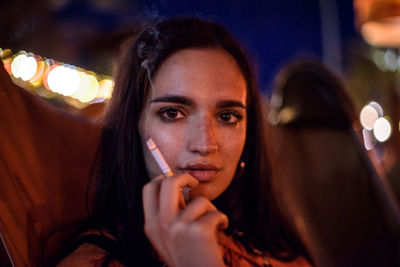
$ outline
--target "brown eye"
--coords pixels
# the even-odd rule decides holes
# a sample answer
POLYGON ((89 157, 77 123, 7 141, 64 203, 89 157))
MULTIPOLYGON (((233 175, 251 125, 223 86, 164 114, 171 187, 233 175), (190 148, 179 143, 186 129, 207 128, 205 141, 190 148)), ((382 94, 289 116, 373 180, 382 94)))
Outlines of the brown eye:
POLYGON ((178 111, 176 110, 171 109, 166 111, 165 110, 165 114, 168 118, 175 119, 178 115, 178 111))
POLYGON ((224 124, 229 125, 235 125, 240 121, 243 119, 243 115, 235 111, 223 111, 225 112, 221 112, 218 116, 218 121, 219 121, 224 124))
POLYGON ((172 107, 168 107, 160 110, 158 113, 161 119, 165 121, 173 121, 182 119, 186 118, 186 115, 180 109, 172 107))
POLYGON ((228 113, 222 113, 220 117, 222 121, 227 122, 229 122, 231 120, 232 114, 228 113))

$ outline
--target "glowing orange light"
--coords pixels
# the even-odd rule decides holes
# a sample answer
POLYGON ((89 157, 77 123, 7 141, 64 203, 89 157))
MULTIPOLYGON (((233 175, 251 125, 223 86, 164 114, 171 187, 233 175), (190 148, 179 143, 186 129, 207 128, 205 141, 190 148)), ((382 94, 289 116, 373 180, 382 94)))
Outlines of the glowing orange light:
POLYGON ((50 88, 48 84, 48 76, 52 69, 53 69, 59 65, 49 62, 50 61, 46 61, 48 60, 44 61, 45 65, 45 68, 44 73, 42 78, 43 84, 46 89, 50 90, 50 88))
POLYGON ((91 101, 97 96, 99 88, 99 85, 97 80, 95 76, 93 75, 88 75, 89 82, 89 86, 86 91, 86 92, 79 100, 84 103, 87 103, 91 101))
POLYGON ((400 41, 400 0, 354 0, 355 22, 366 42, 372 45, 380 47, 400 47, 400 41))
POLYGON ((4 67, 8 74, 11 75, 12 75, 11 66, 12 61, 11 58, 5 58, 7 59, 3 59, 3 61, 4 67))
POLYGON ((111 98, 114 85, 114 82, 110 79, 104 79, 99 82, 99 92, 96 98, 110 99, 111 98))
POLYGON ((79 71, 80 79, 80 85, 79 87, 74 94, 71 95, 71 97, 75 99, 79 99, 83 97, 86 93, 90 85, 89 77, 85 72, 81 71, 79 71))
POLYGON ((30 84, 36 87, 40 86, 42 83, 42 79, 45 69, 46 66, 44 61, 42 60, 41 60, 37 62, 37 70, 34 76, 29 80, 30 84))

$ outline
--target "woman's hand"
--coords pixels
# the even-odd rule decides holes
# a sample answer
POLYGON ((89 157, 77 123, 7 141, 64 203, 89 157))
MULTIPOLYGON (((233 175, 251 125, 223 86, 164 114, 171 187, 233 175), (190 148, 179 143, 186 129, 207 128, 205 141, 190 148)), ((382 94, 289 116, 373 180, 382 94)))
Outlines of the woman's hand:
POLYGON ((187 266, 195 267, 198 266, 224 266, 221 252, 219 248, 216 233, 218 229, 225 229, 228 225, 228 220, 227 216, 217 210, 213 204, 207 199, 203 197, 197 197, 182 206, 183 198, 180 188, 187 187, 193 188, 197 186, 199 182, 189 174, 184 173, 169 177, 159 176, 150 181, 143 189, 143 201, 145 220, 145 232, 154 247, 167 265, 172 267, 187 266))

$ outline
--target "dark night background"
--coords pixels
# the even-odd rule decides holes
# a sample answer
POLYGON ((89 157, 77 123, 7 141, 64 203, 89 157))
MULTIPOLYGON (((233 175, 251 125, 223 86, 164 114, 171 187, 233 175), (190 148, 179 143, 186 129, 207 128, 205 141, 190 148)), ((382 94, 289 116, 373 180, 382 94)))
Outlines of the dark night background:
POLYGON ((245 1, 235 0, 209 0, 195 1, 173 0, 142 1, 124 0, 117 1, 103 0, 97 1, 39 0, 35 2, 20 0, 10 3, 3 3, 3 20, 8 20, 0 27, 4 33, 0 42, 0 48, 10 48, 14 51, 23 50, 79 66, 99 73, 110 72, 105 66, 105 61, 92 59, 106 54, 100 49, 93 49, 93 45, 83 48, 88 43, 86 39, 104 39, 116 31, 130 26, 140 18, 158 19, 174 16, 194 15, 213 20, 229 29, 252 53, 258 66, 260 86, 264 92, 269 92, 272 78, 277 69, 289 60, 298 57, 318 57, 341 75, 346 67, 346 54, 351 42, 359 39, 354 25, 353 6, 352 0, 293 0, 265 1, 249 0, 245 1), (327 12, 320 12, 324 7, 327 12))

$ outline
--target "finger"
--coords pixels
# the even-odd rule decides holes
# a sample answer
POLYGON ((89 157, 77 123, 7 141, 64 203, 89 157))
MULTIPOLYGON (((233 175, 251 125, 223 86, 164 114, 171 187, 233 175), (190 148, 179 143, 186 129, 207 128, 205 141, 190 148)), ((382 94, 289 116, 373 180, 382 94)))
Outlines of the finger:
POLYGON ((182 194, 184 198, 184 202, 186 203, 189 202, 190 198, 190 196, 191 188, 187 187, 183 187, 182 190, 182 194))
POLYGON ((144 186, 142 190, 142 195, 144 214, 146 220, 152 218, 156 218, 154 217, 158 215, 159 205, 159 193, 161 185, 162 180, 164 180, 166 176, 162 175, 159 175, 151 180, 151 181, 144 186))
POLYGON ((174 218, 177 214, 179 210, 179 204, 182 197, 181 188, 185 186, 192 188, 197 186, 199 182, 192 176, 186 173, 176 175, 163 180, 161 185, 160 192, 159 204, 160 210, 160 219, 165 220, 169 218, 174 218))
POLYGON ((188 222, 193 221, 202 216, 207 212, 217 210, 215 206, 206 198, 201 196, 202 197, 197 197, 187 204, 186 208, 180 212, 179 219, 183 221, 188 222))
POLYGON ((160 257, 166 262, 169 262, 168 254, 165 245, 160 238, 160 236, 157 225, 157 220, 159 209, 159 193, 162 181, 167 178, 162 174, 154 178, 148 183, 143 187, 142 192, 143 205, 145 221, 144 230, 145 233, 160 257))
POLYGON ((198 219, 198 222, 204 224, 208 225, 217 229, 221 229, 222 230, 227 228, 229 224, 229 221, 227 216, 223 213, 217 210, 213 210, 208 212, 198 219))
POLYGON ((186 205, 185 197, 184 196, 182 191, 181 190, 181 195, 180 193, 178 204, 179 202, 179 210, 181 210, 185 209, 186 205))

